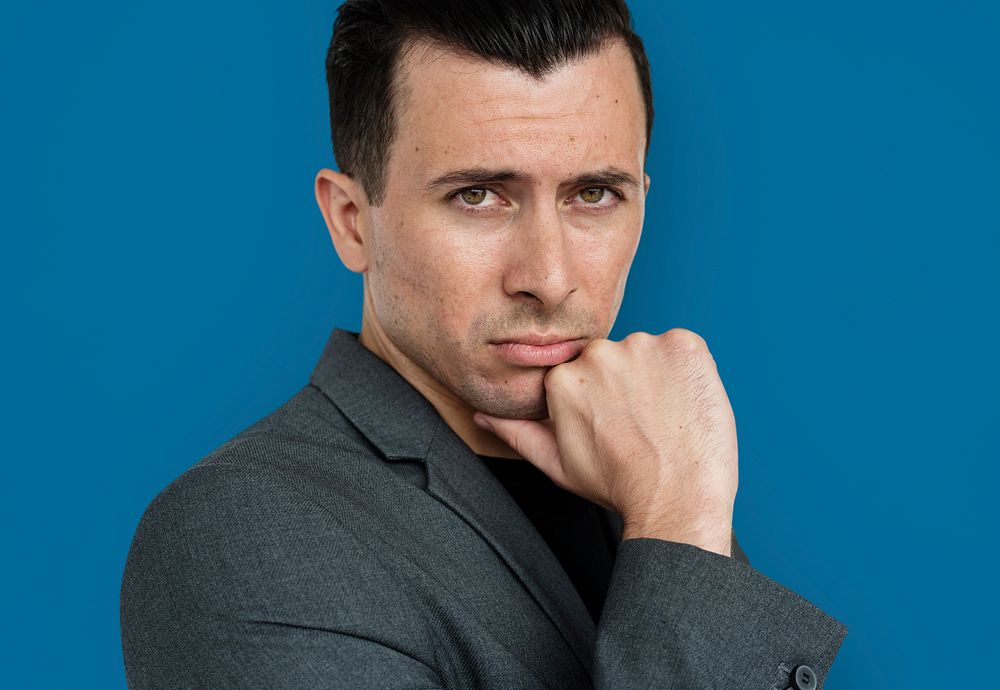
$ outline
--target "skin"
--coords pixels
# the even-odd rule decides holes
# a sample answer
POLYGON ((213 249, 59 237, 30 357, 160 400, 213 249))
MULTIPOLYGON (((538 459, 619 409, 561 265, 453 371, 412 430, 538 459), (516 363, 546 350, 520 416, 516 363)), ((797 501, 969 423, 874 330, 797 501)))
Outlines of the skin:
POLYGON ((624 539, 646 537, 685 542, 729 557, 737 474, 736 421, 704 339, 682 328, 657 336, 637 332, 617 344, 607 339, 621 304, 628 273, 640 238, 649 177, 644 173, 645 114, 636 70, 626 46, 614 42, 593 55, 565 64, 543 79, 418 42, 401 59, 397 137, 388 155, 386 198, 373 207, 358 183, 348 176, 325 168, 316 175, 316 196, 338 254, 347 269, 365 274, 361 342, 422 393, 459 437, 476 453, 529 460, 561 487, 618 512, 624 519, 624 539), (501 359, 494 342, 530 333, 582 339, 579 355, 556 366, 530 366, 501 359), (489 176, 469 174, 470 169, 489 169, 489 176))
POLYGON ((738 482, 736 426, 733 412, 713 359, 703 338, 685 328, 674 328, 659 336, 637 331, 620 342, 596 339, 574 360, 551 368, 544 379, 553 425, 544 425, 534 421, 499 418, 477 412, 476 419, 547 474, 557 485, 618 512, 624 519, 623 539, 648 537, 686 543, 731 557, 732 514, 738 482))
POLYGON ((316 197, 344 266, 365 275, 361 342, 392 366, 432 403, 452 429, 477 453, 519 458, 511 448, 472 422, 476 409, 502 417, 542 419, 547 415, 543 378, 547 369, 517 367, 500 360, 489 346, 491 340, 524 333, 557 333, 589 340, 608 336, 620 306, 629 269, 640 238, 648 179, 643 170, 645 141, 643 100, 628 49, 619 44, 562 68, 540 81, 515 69, 491 64, 419 43, 402 60, 401 75, 404 84, 397 138, 390 152, 386 195, 380 207, 371 207, 357 182, 327 168, 316 175, 316 197), (525 179, 485 185, 490 191, 476 216, 447 195, 468 186, 460 182, 428 191, 426 184, 449 171, 475 167, 516 171, 525 179), (617 187, 626 197, 619 200, 609 190, 597 204, 588 204, 579 196, 588 186, 567 186, 573 177, 610 168, 628 173, 639 185, 617 187))

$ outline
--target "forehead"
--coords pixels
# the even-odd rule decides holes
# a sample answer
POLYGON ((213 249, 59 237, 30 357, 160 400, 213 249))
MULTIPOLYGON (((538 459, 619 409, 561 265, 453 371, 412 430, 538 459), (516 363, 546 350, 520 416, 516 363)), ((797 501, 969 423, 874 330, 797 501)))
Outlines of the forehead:
POLYGON ((623 43, 615 42, 595 54, 564 64, 540 79, 514 68, 461 54, 419 41, 403 53, 397 78, 397 132, 391 156, 390 181, 394 174, 431 176, 446 168, 476 166, 522 169, 530 175, 569 175, 581 172, 581 168, 616 166, 641 176, 645 144, 645 109, 632 56, 623 43))

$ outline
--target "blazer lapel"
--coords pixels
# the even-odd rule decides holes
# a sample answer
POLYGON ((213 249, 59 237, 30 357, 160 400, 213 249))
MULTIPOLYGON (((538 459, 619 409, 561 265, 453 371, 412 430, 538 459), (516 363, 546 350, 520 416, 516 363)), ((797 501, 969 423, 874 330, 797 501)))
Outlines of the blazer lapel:
POLYGON ((590 615, 558 560, 512 497, 472 451, 442 420, 439 431, 432 443, 427 457, 428 471, 428 491, 465 520, 496 551, 525 586, 560 631, 590 676, 596 631, 590 615))
POLYGON ((396 371, 357 341, 358 334, 335 328, 310 379, 379 450, 388 460, 422 460, 426 465, 428 481, 427 491, 470 525, 493 548, 549 617, 590 676, 596 631, 592 619, 560 563, 512 497, 472 451, 446 424, 431 404, 396 371))

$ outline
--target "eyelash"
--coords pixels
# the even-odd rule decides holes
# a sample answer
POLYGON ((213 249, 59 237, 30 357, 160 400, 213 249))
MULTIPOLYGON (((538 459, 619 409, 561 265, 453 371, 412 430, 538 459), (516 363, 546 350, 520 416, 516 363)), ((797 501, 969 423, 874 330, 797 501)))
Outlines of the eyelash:
MULTIPOLYGON (((501 196, 493 189, 486 186, 472 186, 459 189, 449 194, 447 198, 449 202, 457 207, 462 211, 471 215, 476 215, 493 211, 495 207, 491 206, 487 207, 474 206, 462 203, 459 198, 463 192, 476 189, 480 189, 501 196)), ((615 208, 625 198, 623 193, 612 187, 598 185, 596 186, 582 188, 573 195, 575 197, 584 191, 595 189, 603 189, 612 194, 614 201, 606 205, 584 204, 584 206, 602 212, 615 208)))

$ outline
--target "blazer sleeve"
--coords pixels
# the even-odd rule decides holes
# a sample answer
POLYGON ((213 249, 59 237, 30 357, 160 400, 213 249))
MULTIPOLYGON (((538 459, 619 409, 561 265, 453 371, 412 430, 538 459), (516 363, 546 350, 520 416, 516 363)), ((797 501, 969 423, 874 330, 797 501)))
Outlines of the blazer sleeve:
POLYGON ((374 570, 351 572, 341 569, 361 560, 349 555, 350 544, 340 533, 305 529, 323 518, 303 503, 267 501, 285 489, 264 474, 246 476, 208 469, 189 473, 155 499, 140 522, 127 559, 121 590, 121 632, 127 683, 132 690, 200 688, 293 688, 307 690, 342 688, 444 688, 432 651, 413 647, 409 640, 423 638, 419 619, 404 608, 381 608, 376 622, 364 602, 376 600, 386 589, 374 570), (314 557, 325 548, 337 550, 346 557, 327 560, 314 557), (367 586, 376 591, 365 597, 367 586))
POLYGON ((795 593, 768 578, 750 566, 734 541, 733 559, 691 545, 650 538, 633 538, 620 542, 608 592, 598 626, 594 663, 595 688, 640 688, 738 690, 820 689, 847 631, 846 627, 795 593))

